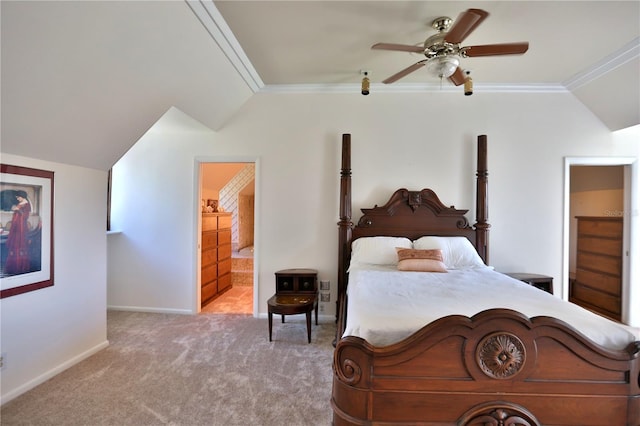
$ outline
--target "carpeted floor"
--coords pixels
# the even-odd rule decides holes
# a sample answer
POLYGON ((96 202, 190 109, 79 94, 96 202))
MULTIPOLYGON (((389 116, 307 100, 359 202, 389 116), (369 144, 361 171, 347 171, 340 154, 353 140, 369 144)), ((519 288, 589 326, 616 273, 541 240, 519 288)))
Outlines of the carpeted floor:
POLYGON ((183 425, 187 426, 208 425, 331 425, 332 341, 336 325, 332 322, 313 325, 312 344, 307 343, 304 316, 288 316, 285 325, 274 319, 273 342, 269 342, 267 320, 244 315, 203 314, 196 316, 109 311, 108 316, 108 331, 109 347, 3 406, 0 419, 1 425, 183 425))

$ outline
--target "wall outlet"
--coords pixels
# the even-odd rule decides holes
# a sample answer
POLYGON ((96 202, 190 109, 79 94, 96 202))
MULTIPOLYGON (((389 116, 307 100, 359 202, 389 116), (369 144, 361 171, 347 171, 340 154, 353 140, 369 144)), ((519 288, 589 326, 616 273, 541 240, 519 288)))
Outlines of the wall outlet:
POLYGON ((325 305, 321 304, 317 307, 319 308, 319 312, 324 312, 324 306, 325 305))
POLYGON ((321 280, 320 283, 320 290, 325 291, 329 291, 330 289, 330 281, 326 280, 321 280))
POLYGON ((320 301, 323 302, 330 302, 330 293, 321 293, 320 296, 320 301))
POLYGON ((6 354, 5 353, 1 353, 3 354, 0 354, 0 369, 4 369, 5 367, 6 354))

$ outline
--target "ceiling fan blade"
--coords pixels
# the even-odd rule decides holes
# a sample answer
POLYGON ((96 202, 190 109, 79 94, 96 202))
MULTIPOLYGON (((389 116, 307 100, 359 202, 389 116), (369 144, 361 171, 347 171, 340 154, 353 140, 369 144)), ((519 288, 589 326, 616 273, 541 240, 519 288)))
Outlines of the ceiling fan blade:
POLYGON ((462 12, 446 35, 444 40, 449 43, 456 44, 460 43, 475 30, 477 26, 485 20, 489 16, 488 12, 480 9, 469 9, 463 13, 462 12))
POLYGON ((407 45, 388 43, 377 43, 370 48, 375 49, 386 50, 401 51, 417 53, 424 53, 424 47, 411 45, 407 45))
POLYGON ((382 81, 384 84, 388 84, 392 83, 409 74, 424 66, 424 65, 426 61, 420 61, 408 67, 393 75, 382 81))
POLYGON ((522 54, 528 51, 529 42, 517 42, 515 43, 509 43, 473 46, 462 48, 463 56, 471 57, 490 56, 505 55, 522 54))
POLYGON ((456 86, 462 85, 464 83, 465 77, 463 72, 461 68, 459 66, 455 71, 449 78, 450 81, 456 86))

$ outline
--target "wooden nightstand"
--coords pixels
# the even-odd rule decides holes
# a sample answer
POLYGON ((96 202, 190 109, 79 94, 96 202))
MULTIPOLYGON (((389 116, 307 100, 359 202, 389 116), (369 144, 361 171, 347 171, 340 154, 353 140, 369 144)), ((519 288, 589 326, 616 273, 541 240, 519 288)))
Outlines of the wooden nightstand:
POLYGON ((288 269, 275 272, 276 280, 276 294, 309 293, 315 294, 318 290, 317 285, 317 270, 313 269, 288 269))
POLYGON ((549 276, 537 274, 527 273, 504 273, 513 278, 524 282, 530 285, 552 294, 553 294, 553 278, 549 276))
POLYGON ((311 312, 315 310, 315 323, 318 324, 318 305, 317 270, 311 269, 288 269, 276 272, 276 294, 268 300, 268 311, 269 341, 272 341, 272 317, 273 313, 282 315, 282 322, 285 323, 285 315, 306 314, 307 331, 309 344, 311 341, 311 312))

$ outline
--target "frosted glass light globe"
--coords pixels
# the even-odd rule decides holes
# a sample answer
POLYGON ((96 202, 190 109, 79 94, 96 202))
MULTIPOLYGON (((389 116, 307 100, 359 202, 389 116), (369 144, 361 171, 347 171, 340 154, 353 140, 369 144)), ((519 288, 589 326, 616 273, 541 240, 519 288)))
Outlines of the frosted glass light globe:
POLYGON ((426 67, 429 72, 439 77, 447 78, 454 74, 459 65, 459 59, 454 56, 442 56, 431 59, 427 62, 426 67))

